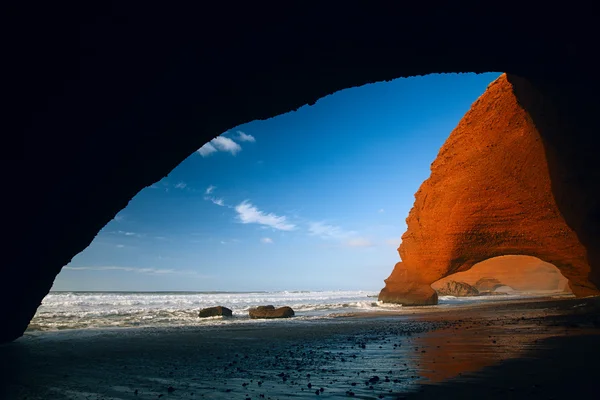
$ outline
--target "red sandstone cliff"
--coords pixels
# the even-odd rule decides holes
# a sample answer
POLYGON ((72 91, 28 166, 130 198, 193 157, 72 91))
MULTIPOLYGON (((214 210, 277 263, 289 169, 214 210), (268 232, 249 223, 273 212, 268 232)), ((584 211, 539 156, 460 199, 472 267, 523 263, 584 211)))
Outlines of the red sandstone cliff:
POLYGON ((448 138, 431 167, 431 174, 415 195, 415 203, 406 221, 408 228, 403 236, 399 251, 402 261, 396 265, 379 296, 379 300, 410 305, 437 303, 437 296, 430 284, 455 272, 465 271, 478 262, 501 255, 516 254, 535 256, 558 267, 564 276, 569 279, 571 290, 579 296, 599 293, 597 289, 588 279, 589 269, 585 250, 574 232, 567 226, 558 209, 551 191, 548 167, 543 145, 538 132, 531 119, 516 100, 511 83, 503 75, 488 86, 484 94, 476 101, 448 138))

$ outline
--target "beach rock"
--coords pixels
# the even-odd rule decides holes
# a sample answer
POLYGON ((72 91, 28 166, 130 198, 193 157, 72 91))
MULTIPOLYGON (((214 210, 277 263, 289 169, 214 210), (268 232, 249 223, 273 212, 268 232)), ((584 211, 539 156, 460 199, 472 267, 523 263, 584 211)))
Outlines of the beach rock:
POLYGON ((287 306, 276 308, 272 305, 268 305, 266 306, 259 306, 255 308, 251 308, 249 311, 249 317, 253 319, 257 319, 286 318, 293 317, 295 314, 292 308, 287 306))
POLYGON ((564 220, 552 192, 547 155, 539 133, 529 114, 522 107, 515 97, 513 85, 504 74, 488 86, 484 94, 477 99, 441 148, 431 167, 431 175, 421 186, 415 195, 415 202, 406 221, 407 227, 398 250, 402 261, 396 265, 379 296, 382 302, 416 305, 437 303, 437 298, 430 284, 452 273, 465 271, 481 261, 501 255, 518 254, 533 256, 557 266, 569 280, 572 291, 578 296, 597 294, 598 290, 589 278, 590 271, 585 248, 580 242, 577 235, 564 220))
POLYGON ((231 317, 232 315, 232 310, 222 306, 217 306, 215 307, 211 307, 202 309, 199 313, 199 317, 202 318, 218 316, 231 317))
POLYGON ((460 297, 475 296, 479 294, 479 291, 474 287, 466 283, 454 281, 450 281, 445 283, 442 287, 436 288, 435 289, 439 295, 446 296, 455 296, 460 297))

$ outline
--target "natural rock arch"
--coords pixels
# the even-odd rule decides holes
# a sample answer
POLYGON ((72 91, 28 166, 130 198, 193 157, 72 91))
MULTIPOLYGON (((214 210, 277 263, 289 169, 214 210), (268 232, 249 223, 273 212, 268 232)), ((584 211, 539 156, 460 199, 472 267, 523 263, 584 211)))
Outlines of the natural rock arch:
POLYGON ((519 255, 506 255, 488 259, 476 264, 469 270, 452 274, 435 282, 431 286, 439 293, 438 289, 443 288, 451 281, 463 283, 474 287, 481 293, 489 293, 503 287, 509 287, 516 292, 571 293, 567 280, 556 266, 545 262, 536 257, 519 255))
POLYGON ((437 294, 429 285, 450 274, 467 270, 477 263, 498 256, 516 254, 533 256, 556 266, 569 281, 573 294, 580 296, 598 293, 598 289, 589 279, 590 269, 585 248, 580 242, 575 231, 568 226, 561 214, 551 190, 551 182, 545 150, 537 127, 515 97, 512 85, 504 74, 488 86, 487 90, 473 105, 448 138, 431 167, 431 175, 421 186, 415 196, 415 203, 407 219, 408 228, 403 236, 399 251, 402 261, 396 265, 379 296, 380 300, 405 304, 437 304, 437 294))
POLYGON ((593 138, 600 129, 595 113, 599 107, 595 63, 595 14, 574 5, 544 6, 542 19, 538 11, 520 4, 518 11, 493 3, 472 7, 431 3, 408 3, 394 10, 374 3, 301 5, 282 2, 277 9, 254 3, 239 4, 233 11, 228 3, 214 3, 200 11, 181 4, 159 4, 107 3, 101 9, 85 2, 70 4, 41 2, 35 5, 17 3, 10 9, 7 28, 12 34, 4 53, 6 82, 2 90, 9 103, 4 120, 3 187, 8 188, 4 200, 3 230, 7 233, 0 270, 5 284, 0 296, 3 311, 0 343, 20 337, 62 267, 92 242, 97 232, 119 212, 137 192, 162 178, 189 154, 214 137, 238 124, 281 114, 345 88, 402 77, 441 72, 473 72, 508 71, 517 96, 540 131, 548 157, 553 191, 562 214, 587 249, 593 281, 600 282, 600 207, 595 185, 600 175, 593 138), (568 29, 548 29, 567 25, 568 29))

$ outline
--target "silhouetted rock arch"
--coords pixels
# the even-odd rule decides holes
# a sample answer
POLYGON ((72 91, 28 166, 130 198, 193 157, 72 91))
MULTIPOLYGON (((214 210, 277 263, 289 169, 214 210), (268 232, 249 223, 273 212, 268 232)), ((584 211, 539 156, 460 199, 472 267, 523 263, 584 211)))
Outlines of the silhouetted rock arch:
POLYGON ((3 154, 4 217, 2 226, 7 235, 0 272, 5 283, 0 298, 4 309, 0 343, 20 337, 61 268, 90 243, 98 231, 120 211, 137 192, 162 178, 189 154, 224 131, 247 121, 271 117, 297 108, 343 88, 402 77, 441 72, 473 72, 506 71, 521 102, 540 131, 548 157, 553 190, 560 211, 589 253, 590 281, 600 282, 600 209, 597 185, 599 174, 593 137, 599 130, 595 51, 596 24, 594 12, 583 12, 574 4, 544 5, 544 18, 539 17, 540 10, 481 4, 477 8, 428 2, 403 4, 396 10, 370 3, 351 4, 321 3, 316 9, 305 4, 281 3, 277 9, 255 3, 239 4, 233 11, 227 2, 199 10, 180 4, 107 3, 101 10, 88 3, 69 4, 42 2, 33 6, 17 3, 10 9, 7 30, 13 33, 4 54, 6 82, 3 91, 10 109, 5 110, 3 154))

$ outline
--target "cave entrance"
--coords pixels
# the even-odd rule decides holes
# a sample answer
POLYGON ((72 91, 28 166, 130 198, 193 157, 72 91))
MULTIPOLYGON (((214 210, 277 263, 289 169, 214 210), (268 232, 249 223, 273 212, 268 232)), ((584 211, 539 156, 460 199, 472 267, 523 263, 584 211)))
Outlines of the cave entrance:
POLYGON ((568 279, 564 277, 557 267, 536 257, 523 255, 506 255, 488 259, 478 263, 468 270, 452 274, 435 282, 430 286, 437 292, 440 297, 446 296, 465 297, 486 295, 491 296, 514 295, 523 295, 572 294, 568 279))
POLYGON ((63 268, 30 325, 31 330, 86 327, 194 324, 199 323, 198 310, 218 306, 230 308, 234 317, 247 318, 251 307, 263 305, 291 306, 298 316, 315 318, 334 313, 368 311, 377 306, 377 296, 390 269, 398 260, 397 248, 406 229, 405 219, 413 205, 415 192, 431 172, 430 167, 445 141, 474 103, 501 74, 497 72, 484 74, 434 74, 422 77, 404 78, 339 91, 309 106, 266 120, 256 120, 232 128, 195 150, 170 173, 139 192, 119 214, 102 229, 88 247, 63 268))

